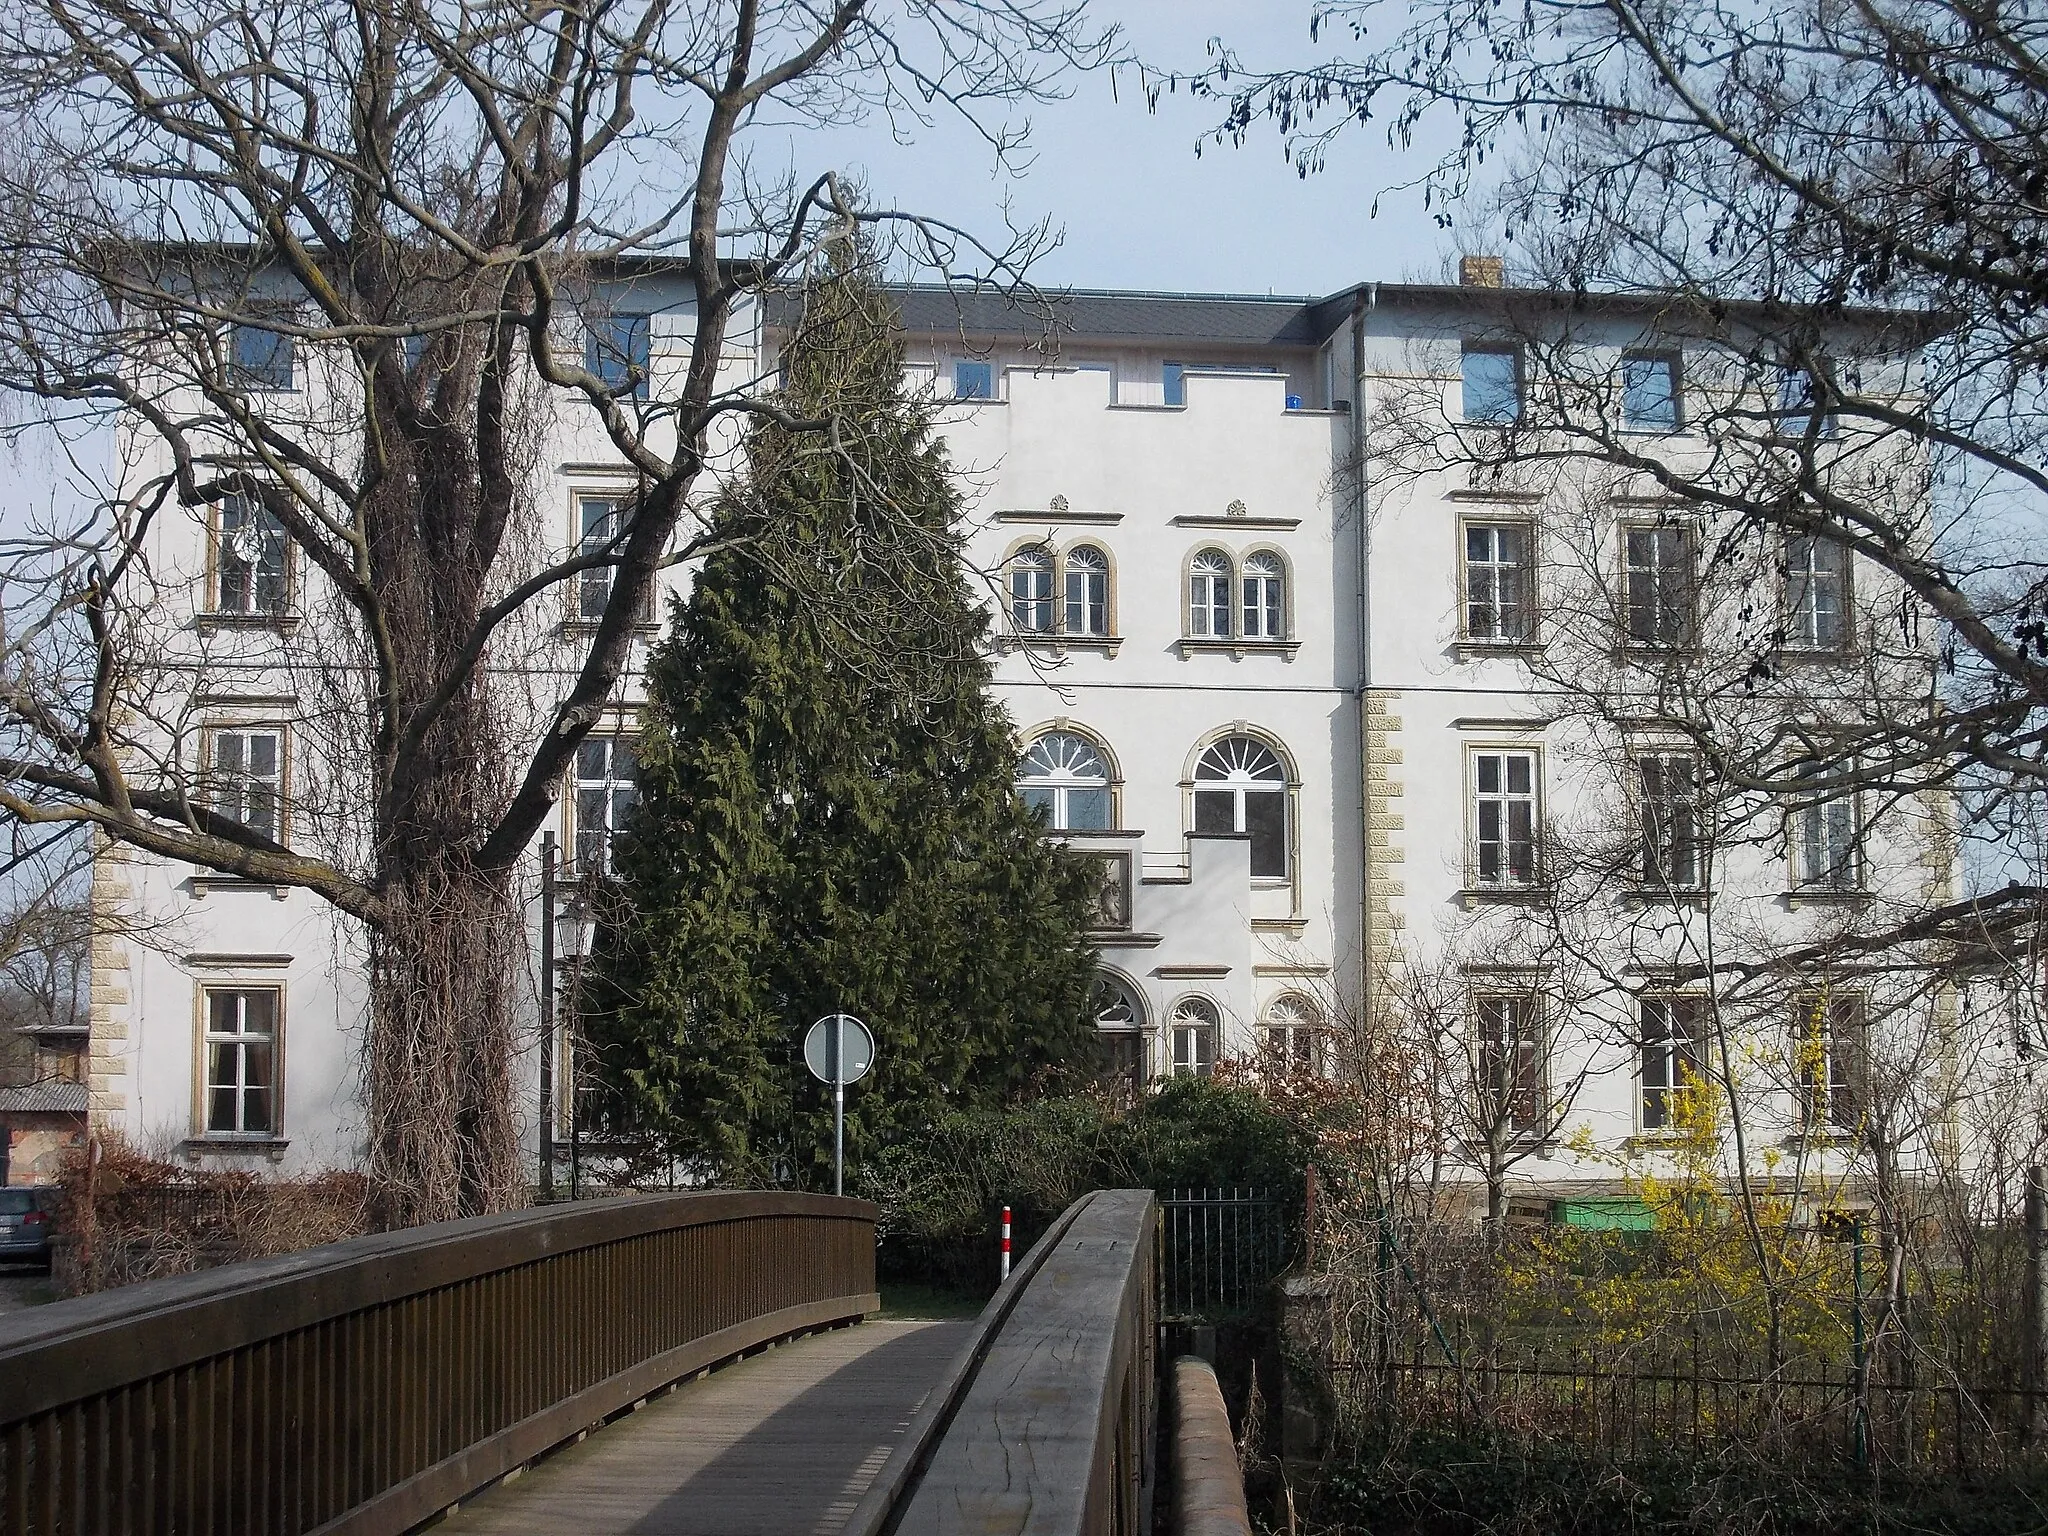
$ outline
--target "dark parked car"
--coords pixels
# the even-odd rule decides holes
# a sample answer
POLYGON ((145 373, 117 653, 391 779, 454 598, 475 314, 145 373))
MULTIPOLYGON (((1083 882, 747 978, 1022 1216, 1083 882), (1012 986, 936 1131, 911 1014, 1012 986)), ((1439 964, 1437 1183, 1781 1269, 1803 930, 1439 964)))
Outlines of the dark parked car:
POLYGON ((30 1261, 48 1264, 51 1257, 50 1239, 54 1230, 55 1191, 33 1188, 0 1188, 0 1261, 30 1261))

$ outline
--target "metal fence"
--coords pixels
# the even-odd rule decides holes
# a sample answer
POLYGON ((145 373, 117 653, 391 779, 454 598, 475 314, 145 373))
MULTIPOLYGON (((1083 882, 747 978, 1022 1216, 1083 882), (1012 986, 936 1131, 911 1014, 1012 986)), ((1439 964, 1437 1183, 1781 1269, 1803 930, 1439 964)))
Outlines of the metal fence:
POLYGON ((390 1233, 84 1297, 0 1318, 0 1530, 14 1536, 195 1532, 282 1536, 322 1529, 365 1536, 404 1531, 508 1471, 685 1375, 782 1336, 856 1317, 874 1307, 874 1206, 830 1197, 763 1193, 706 1193, 586 1202, 390 1233))
POLYGON ((1173 1190, 1159 1200, 1161 1312, 1166 1319, 1202 1318, 1212 1320, 1247 1315, 1265 1306, 1271 1284, 1294 1259, 1301 1222, 1298 1202, 1261 1188, 1173 1190))
POLYGON ((2035 1422, 2048 1408, 2048 1394, 2007 1387, 1859 1379, 1855 1370, 1794 1372, 1772 1378, 1725 1374, 1695 1358, 1679 1356, 1630 1369, 1603 1362, 1592 1353, 1451 1364, 1432 1341, 1417 1338, 1391 1362, 1339 1362, 1332 1372, 1360 1422, 1514 1438, 1620 1463, 1680 1454, 1713 1457, 1737 1450, 1746 1458, 1814 1466, 1835 1463, 1906 1471, 1970 1473, 1996 1471, 2039 1459, 2046 1446, 2035 1422))

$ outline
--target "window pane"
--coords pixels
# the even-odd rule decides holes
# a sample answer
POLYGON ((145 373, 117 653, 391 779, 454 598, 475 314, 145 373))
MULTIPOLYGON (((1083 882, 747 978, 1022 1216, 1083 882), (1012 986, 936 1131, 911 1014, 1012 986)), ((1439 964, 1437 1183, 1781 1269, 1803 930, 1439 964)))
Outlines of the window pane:
POLYGON ((1184 365, 1168 361, 1162 365, 1163 400, 1167 406, 1185 406, 1184 365))
POLYGON ((983 361, 959 361, 954 366, 955 398, 985 400, 994 398, 992 363, 983 361))
POLYGON ((1518 421, 1521 413, 1520 371, 1519 353, 1511 350, 1466 350, 1462 362, 1462 412, 1464 421, 1476 423, 1506 424, 1518 421))
POLYGON ((1244 797, 1246 831, 1251 835, 1251 872, 1254 877, 1271 878, 1283 877, 1287 874, 1285 794, 1270 792, 1245 792, 1244 797))
POLYGON ((242 1012, 244 1033, 266 1036, 274 1034, 276 1020, 277 994, 273 991, 259 990, 241 994, 243 1003, 242 1012))
POLYGON ((1074 830, 1107 830, 1110 825, 1110 791, 1106 788, 1070 788, 1065 792, 1067 803, 1067 828, 1074 830))
POLYGON ((291 390, 294 385, 294 338, 253 325, 239 325, 234 328, 232 344, 233 371, 238 382, 245 387, 274 390, 291 390))
POLYGON ((1020 787, 1019 793, 1026 808, 1038 815, 1050 827, 1053 823, 1055 804, 1055 791, 1048 788, 1027 786, 1020 787))
POLYGON ((1240 830, 1235 823, 1235 795, 1229 791, 1197 791, 1194 796, 1195 816, 1195 832, 1204 834, 1231 833, 1240 830))
POLYGON ((236 1121, 236 1091, 230 1087, 217 1087, 209 1090, 207 1097, 208 1106, 206 1128, 209 1132, 231 1133, 238 1129, 236 1121))
POLYGON ((267 1086, 249 1088, 243 1095, 242 1121, 238 1129, 245 1134, 268 1133, 273 1129, 271 1113, 271 1093, 267 1086))
POLYGON ((1673 430, 1677 424, 1677 360, 1665 354, 1625 357, 1623 365, 1623 413, 1625 426, 1639 430, 1673 430))

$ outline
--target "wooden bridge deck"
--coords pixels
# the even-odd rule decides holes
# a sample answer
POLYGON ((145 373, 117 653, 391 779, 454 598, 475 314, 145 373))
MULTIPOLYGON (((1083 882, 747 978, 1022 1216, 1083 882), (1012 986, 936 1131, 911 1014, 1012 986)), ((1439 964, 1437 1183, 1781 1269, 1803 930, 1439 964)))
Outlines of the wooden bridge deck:
POLYGON ((835 1536, 882 1467, 917 1407, 967 1337, 967 1322, 870 1322, 797 1340, 691 1382, 472 1500, 435 1529, 439 1536, 835 1536))

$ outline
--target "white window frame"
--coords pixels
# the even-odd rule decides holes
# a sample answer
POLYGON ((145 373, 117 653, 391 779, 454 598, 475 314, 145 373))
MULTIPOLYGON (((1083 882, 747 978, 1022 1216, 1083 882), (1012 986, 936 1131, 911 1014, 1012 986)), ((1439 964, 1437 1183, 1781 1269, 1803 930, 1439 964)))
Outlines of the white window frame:
POLYGON ((201 733, 201 783, 204 800, 211 809, 243 826, 254 828, 281 846, 289 846, 289 731, 284 722, 225 720, 208 724, 201 733), (272 763, 268 772, 251 769, 253 743, 260 738, 270 738, 272 763), (256 792, 268 795, 271 826, 267 834, 249 813, 256 792), (240 744, 235 754, 241 761, 230 768, 222 764, 222 745, 232 739, 240 744))
POLYGON ((1220 1011, 1212 1000, 1198 993, 1178 999, 1168 1017, 1173 1076, 1209 1077, 1213 1075, 1220 1050, 1222 1024, 1220 1011))
POLYGON ((1056 598, 1058 561, 1054 551, 1046 545, 1028 545, 1012 552, 1005 562, 1004 570, 1007 614, 1014 634, 1029 637, 1056 635, 1058 608, 1056 598))
POLYGON ((293 595, 293 547, 287 532, 259 497, 236 492, 213 503, 210 509, 211 570, 208 615, 215 618, 275 621, 288 615, 293 595), (246 535, 257 547, 254 558, 247 559, 247 602, 231 607, 227 600, 227 571, 230 541, 246 535), (261 602, 264 558, 273 544, 276 552, 277 599, 268 606, 261 602), (227 526, 231 504, 238 519, 254 518, 253 524, 245 522, 233 532, 227 526))
POLYGON ((1694 1083, 1705 1083, 1709 999, 1701 993, 1666 993, 1647 994, 1638 1000, 1637 1021, 1638 1028, 1637 1123, 1640 1132, 1651 1135, 1669 1134, 1675 1130, 1673 1096, 1686 1089, 1688 1075, 1694 1083))
POLYGON ((1510 646, 1531 645, 1536 641, 1535 582, 1535 523, 1521 520, 1471 521, 1461 524, 1460 549, 1462 577, 1461 638, 1472 644, 1510 646), (1503 559, 1501 553, 1502 534, 1512 534, 1522 542, 1522 558, 1518 561, 1503 559), (1487 535, 1486 558, 1473 558, 1473 534, 1487 535), (1512 601, 1503 600, 1503 586, 1511 584, 1516 588, 1512 601), (1481 623, 1481 615, 1488 616, 1490 622, 1481 623))
POLYGON ((1322 1070, 1322 1048, 1325 1032, 1320 1012, 1306 999, 1291 993, 1273 999, 1267 1006, 1260 1023, 1262 1039, 1269 1056, 1291 1069, 1313 1071, 1322 1070))
POLYGON ((1708 843, 1704 827, 1705 812, 1701 791, 1701 759, 1696 752, 1672 748, 1639 750, 1632 758, 1637 827, 1637 881, 1645 891, 1697 892, 1708 884, 1708 843), (1685 791, 1681 794, 1671 793, 1675 765, 1684 765, 1685 791), (1684 851, 1690 858, 1689 872, 1666 867, 1680 862, 1670 855, 1684 851), (1672 824, 1675 811, 1689 816, 1690 829, 1681 829, 1672 824))
POLYGON ((1539 890, 1543 881, 1543 755, 1539 746, 1470 745, 1467 750, 1468 791, 1467 798, 1468 871, 1472 887, 1479 890, 1539 890), (1512 789, 1511 761, 1526 758, 1529 768, 1529 787, 1525 792, 1512 789), (1529 835, 1524 841, 1513 836, 1514 806, 1528 805, 1529 835), (1513 875, 1514 849, 1520 840, 1528 843, 1527 876, 1513 875), (1490 878, 1484 873, 1487 844, 1497 844, 1501 850, 1497 872, 1490 878), (1496 808, 1498 832, 1490 838, 1485 833, 1487 807, 1496 808), (1486 787, 1486 763, 1498 762, 1497 786, 1486 787))
POLYGON ((1804 1133, 1822 1136, 1853 1134, 1861 1128, 1866 1107, 1867 1080, 1869 1023, 1868 1000, 1861 992, 1819 988, 1796 994, 1792 1001, 1793 1078, 1804 1133), (1844 1047, 1841 1030, 1845 1019, 1856 1035, 1854 1043, 1844 1047))
POLYGON ((1191 828, 1198 834, 1213 832, 1251 837, 1248 797, 1252 795, 1276 795, 1280 803, 1280 869, 1260 871, 1256 855, 1252 860, 1252 877, 1256 882, 1277 884, 1291 881, 1294 870, 1295 780, 1285 755, 1271 743, 1247 731, 1232 731, 1206 744, 1198 754, 1191 778, 1191 828), (1230 827, 1202 828, 1204 796, 1229 799, 1230 827), (1254 752, 1263 754, 1279 772, 1278 778, 1252 773, 1246 764, 1255 761, 1254 752), (1204 777, 1205 764, 1224 770, 1204 777))
POLYGON ((1655 523, 1634 522, 1621 524, 1622 594, 1622 627, 1625 644, 1631 649, 1673 651, 1693 647, 1697 632, 1699 544, 1697 527, 1687 522, 1670 521, 1655 523), (1650 541, 1650 559, 1638 560, 1635 542, 1639 537, 1650 541), (1650 634, 1638 633, 1638 611, 1648 614, 1650 634), (1682 558, 1675 563, 1666 558, 1666 545, 1674 542, 1682 558), (1675 602, 1669 573, 1679 573, 1675 602))
POLYGON ((580 742, 570 765, 570 822, 568 844, 572 854, 571 869, 577 879, 589 879, 614 873, 613 845, 625 819, 637 804, 639 795, 637 752, 640 737, 634 732, 616 729, 594 731, 580 742), (605 773, 603 778, 586 777, 586 752, 602 743, 605 749, 605 773), (592 827, 585 808, 590 795, 603 794, 604 822, 602 828, 592 827), (617 770, 622 745, 633 770, 630 777, 621 776, 617 770), (591 847, 602 847, 593 869, 591 847))
POLYGON ((1083 732, 1067 727, 1056 727, 1034 736, 1020 760, 1016 786, 1021 797, 1028 789, 1049 795, 1047 830, 1061 832, 1114 830, 1116 823, 1115 777, 1102 745, 1083 732), (1074 827, 1071 796, 1075 791, 1102 792, 1105 819, 1099 827, 1074 827), (1100 778, 1091 778, 1069 768, 1074 754, 1063 749, 1058 763, 1053 762, 1051 743, 1072 742, 1083 748, 1100 771, 1100 778), (1033 776, 1024 772, 1037 760, 1043 762, 1048 771, 1033 776))
POLYGON ((1508 1133, 1516 1145, 1545 1141, 1549 1128, 1548 1066, 1542 996, 1532 987, 1474 981, 1470 1001, 1475 1091, 1484 1097, 1477 1106, 1482 1124, 1489 1130, 1499 1123, 1500 1111, 1505 1107, 1508 1133), (1507 1026, 1498 1030, 1489 1016, 1496 1009, 1507 1026))
POLYGON ((1865 831, 1860 793, 1853 789, 1832 797, 1802 800, 1789 814, 1788 840, 1794 890, 1797 895, 1855 895, 1864 892, 1867 862, 1863 846, 1865 831), (1846 849, 1846 859, 1836 856, 1846 849))
POLYGON ((1228 640, 1233 638, 1235 565, 1227 551, 1215 546, 1206 546, 1190 556, 1187 565, 1188 637, 1198 639, 1228 640))
POLYGON ((1110 601, 1110 563, 1107 551, 1094 544, 1078 544, 1066 550, 1061 559, 1061 584, 1063 595, 1063 633, 1079 638, 1107 639, 1111 632, 1110 601))
POLYGON ((1848 649, 1853 620, 1853 565, 1848 547, 1819 535, 1788 535, 1785 544, 1785 600, 1788 644, 1791 649, 1822 654, 1838 654, 1848 649), (1819 594, 1830 584, 1834 587, 1836 636, 1831 640, 1821 637, 1819 594), (1833 570, 1823 569, 1818 560, 1824 555, 1840 563, 1833 570))
POLYGON ((196 1133, 199 1139, 229 1141, 276 1141, 284 1136, 284 1067, 285 998, 283 985, 275 982, 207 981, 199 986, 199 1099, 196 1133), (246 999, 260 993, 272 998, 270 1027, 267 1033, 246 1030, 246 999), (237 998, 235 1030, 216 1030, 212 1003, 216 996, 237 998), (268 1124, 252 1129, 246 1124, 248 1094, 259 1090, 268 1096, 268 1124), (269 1048, 268 1080, 259 1084, 250 1082, 249 1060, 252 1046, 269 1048), (214 1126, 214 1098, 217 1090, 233 1094, 232 1126, 214 1126), (216 1049, 230 1052, 234 1067, 233 1082, 218 1081, 215 1070, 216 1049))
POLYGON ((1288 637, 1288 596, 1287 563, 1279 552, 1267 548, 1249 552, 1238 564, 1239 575, 1241 635, 1245 641, 1285 641, 1288 637))

